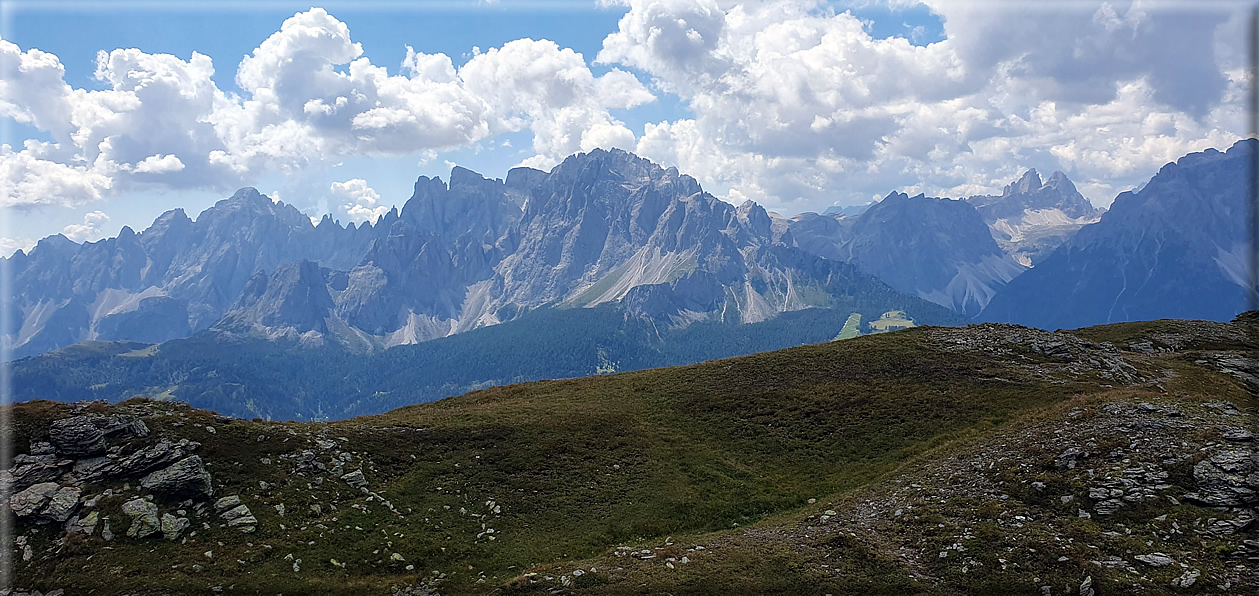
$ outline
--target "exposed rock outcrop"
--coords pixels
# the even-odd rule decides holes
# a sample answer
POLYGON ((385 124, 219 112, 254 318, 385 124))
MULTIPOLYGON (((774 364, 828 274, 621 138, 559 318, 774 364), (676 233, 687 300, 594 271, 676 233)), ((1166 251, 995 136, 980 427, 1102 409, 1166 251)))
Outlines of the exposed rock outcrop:
POLYGON ((177 496, 208 497, 213 496, 212 479, 199 456, 194 455, 185 458, 168 467, 155 471, 142 479, 141 486, 146 489, 165 494, 177 496))

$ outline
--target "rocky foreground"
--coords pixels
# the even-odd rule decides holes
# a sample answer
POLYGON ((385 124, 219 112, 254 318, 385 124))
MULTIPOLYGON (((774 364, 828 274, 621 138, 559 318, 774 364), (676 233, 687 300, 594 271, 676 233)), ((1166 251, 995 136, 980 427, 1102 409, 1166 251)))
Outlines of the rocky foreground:
MULTIPOLYGON (((916 410, 871 428, 851 425, 868 414, 862 401, 840 402, 855 389, 840 388, 818 406, 836 411, 786 414, 804 406, 804 396, 753 373, 736 380, 740 395, 765 396, 767 410, 748 405, 754 398, 684 408, 718 435, 707 447, 729 445, 714 411, 738 420, 739 447, 713 461, 794 453, 781 433, 805 435, 802 449, 831 449, 822 458, 846 461, 754 513, 693 515, 708 501, 777 473, 770 463, 743 466, 751 475, 730 484, 709 477, 740 473, 703 462, 661 469, 632 423, 668 410, 660 402, 583 438, 576 426, 523 441, 518 429, 571 417, 623 415, 591 390, 622 396, 675 383, 652 374, 697 380, 697 400, 737 391, 705 376, 767 369, 757 357, 584 381, 530 384, 334 425, 234 420, 174 402, 42 403, 15 406, 16 457, 3 477, 17 526, 11 550, 17 588, 5 593, 1254 593, 1259 590, 1259 444, 1256 442, 1257 328, 1248 316, 1230 325, 1178 321, 1098 327, 1065 334, 998 325, 932 328, 782 352, 779 357, 818 366, 839 357, 870 360, 860 374, 872 401, 922 395, 916 410), (924 439, 892 450, 885 466, 828 484, 840 472, 884 456, 856 454, 830 435, 903 433, 924 439), (978 407, 957 433, 921 429, 922 420, 978 407), (612 522, 665 496, 667 504, 622 530, 612 522), (890 363, 926 348, 930 369, 890 363), (573 452, 572 441, 630 440, 573 452), (667 495, 670 483, 690 482, 680 498, 667 495), (837 416, 819 428, 805 425, 816 416, 837 416)), ((808 475, 808 468, 783 468, 782 474, 808 475)))

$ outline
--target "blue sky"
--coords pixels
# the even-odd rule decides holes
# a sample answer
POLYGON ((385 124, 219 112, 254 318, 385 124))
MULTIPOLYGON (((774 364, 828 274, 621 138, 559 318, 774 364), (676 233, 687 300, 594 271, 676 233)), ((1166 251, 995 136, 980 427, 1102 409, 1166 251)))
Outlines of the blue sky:
POLYGON ((1028 167, 1066 171, 1089 198, 1102 206, 1184 152, 1231 144, 1240 134, 1240 36, 1244 3, 1214 2, 1188 11, 1181 5, 1079 2, 1051 14, 1020 3, 894 0, 723 2, 710 1, 503 2, 435 2, 308 3, 185 2, 6 2, 0 95, 6 216, 0 249, 5 254, 56 232, 84 241, 115 234, 123 224, 141 230, 163 211, 179 206, 195 214, 242 184, 253 185, 318 217, 327 212, 345 223, 405 202, 417 175, 446 176, 452 163, 498 178, 518 163, 548 168, 569 153, 597 147, 621 147, 696 176, 706 189, 731 202, 752 199, 784 214, 868 201, 895 189, 954 197, 996 191, 1028 167), (409 47, 423 55, 439 55, 437 71, 403 70, 409 47), (238 69, 247 55, 255 58, 244 87, 237 83, 238 69), (193 52, 210 57, 215 74, 205 78, 193 52), (384 72, 350 72, 354 58, 384 72), (448 58, 453 80, 439 66, 448 58))

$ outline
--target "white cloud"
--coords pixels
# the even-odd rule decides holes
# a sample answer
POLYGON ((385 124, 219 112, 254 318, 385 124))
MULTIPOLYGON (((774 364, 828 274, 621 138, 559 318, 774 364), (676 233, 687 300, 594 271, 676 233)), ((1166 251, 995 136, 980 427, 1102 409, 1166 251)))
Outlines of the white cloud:
MULTIPOLYGON (((45 131, 51 141, 0 148, 0 202, 7 206, 81 205, 140 188, 234 189, 266 172, 296 174, 352 156, 415 155, 419 164, 433 163, 451 149, 501 145, 494 137, 528 130, 533 154, 522 163, 545 169, 573 152, 620 146, 694 174, 709 187, 734 199, 753 198, 785 213, 866 200, 907 185, 950 196, 995 191, 1025 168, 1064 169, 1100 203, 1141 182, 1166 162, 1192 150, 1229 146, 1244 128, 1245 11, 1167 10, 1142 1, 1075 2, 1045 10, 1040 4, 922 0, 944 22, 945 40, 920 47, 903 38, 873 39, 859 19, 818 0, 626 0, 629 10, 606 38, 595 62, 615 67, 597 77, 583 55, 547 40, 522 39, 469 53, 460 67, 446 54, 426 54, 409 47, 396 71, 373 63, 342 22, 317 7, 289 18, 234 67, 240 95, 217 88, 211 58, 194 52, 188 59, 124 48, 99 53, 96 71, 101 89, 72 88, 56 55, 0 41, 0 115, 45 131), (640 77, 658 91, 675 94, 689 113, 647 125, 637 135, 613 114, 657 99, 640 77)), ((344 209, 366 220, 381 207, 346 195, 344 209)), ((894 9, 916 5, 912 0, 892 0, 894 9)))
POLYGON ((63 230, 62 234, 73 241, 81 243, 87 241, 93 241, 102 238, 105 234, 103 227, 110 219, 108 215, 101 211, 95 211, 84 214, 83 224, 73 224, 66 226, 63 230))
POLYGON ((1227 147, 1241 136, 1244 95, 1238 49, 1244 46, 1240 16, 1223 11, 1162 11, 1139 2, 1077 3, 1042 10, 1033 4, 926 0, 945 25, 946 40, 918 47, 903 38, 873 39, 858 18, 810 0, 773 0, 758 2, 631 0, 617 30, 606 37, 597 61, 636 69, 682 100, 694 117, 647 125, 637 143, 638 153, 695 174, 708 186, 738 199, 753 198, 783 212, 822 208, 833 203, 863 203, 890 190, 913 185, 932 193, 957 196, 997 190, 1026 167, 1067 170, 1102 203, 1152 175, 1163 163, 1208 146, 1227 147))
POLYGON ((345 214, 352 221, 359 224, 367 222, 374 222, 388 212, 391 207, 380 204, 380 195, 373 189, 368 186, 365 180, 356 178, 341 182, 333 182, 330 187, 330 191, 333 197, 339 204, 338 209, 345 214))
POLYGON ((252 182, 263 172, 294 173, 348 156, 421 154, 426 161, 437 152, 472 146, 495 135, 529 129, 540 161, 557 161, 572 152, 600 147, 634 147, 634 135, 608 112, 654 100, 654 96, 631 74, 617 69, 596 78, 581 55, 549 41, 522 39, 479 52, 458 70, 447 55, 419 53, 410 48, 395 75, 370 61, 344 24, 319 7, 293 15, 239 63, 234 77, 243 94, 226 94, 214 84, 212 59, 194 52, 188 60, 131 49, 102 50, 97 57, 96 77, 106 88, 98 90, 72 88, 64 81, 64 68, 55 55, 0 40, 0 114, 48 132, 53 142, 0 154, 0 182, 6 187, 5 204, 18 206, 73 205, 143 186, 226 190, 252 182))
POLYGON ((151 155, 135 165, 133 172, 138 173, 151 173, 156 174, 176 172, 183 170, 185 166, 179 158, 172 154, 164 155, 151 155))
POLYGON ((3 189, 0 207, 75 206, 98 200, 111 186, 113 181, 106 168, 99 164, 87 165, 67 164, 40 157, 57 149, 52 144, 27 141, 25 149, 15 152, 7 145, 0 145, 0 185, 3 189))

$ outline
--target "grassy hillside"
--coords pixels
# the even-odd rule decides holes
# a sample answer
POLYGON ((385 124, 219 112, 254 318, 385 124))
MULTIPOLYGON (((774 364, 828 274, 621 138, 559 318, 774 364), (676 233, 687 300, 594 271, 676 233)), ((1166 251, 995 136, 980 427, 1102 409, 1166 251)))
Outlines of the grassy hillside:
MULTIPOLYGON (((1032 575, 1079 584, 1077 557, 1069 566, 1021 551, 978 552, 1009 530, 966 522, 973 556, 988 561, 980 574, 937 569, 938 559, 919 565, 859 523, 866 497, 917 483, 958 486, 958 474, 977 476, 973 468, 919 470, 896 485, 896 475, 979 449, 1007 433, 1059 423, 1063 411, 1149 395, 1188 402, 1229 399, 1240 409, 1257 405, 1237 380, 1197 364, 1200 352, 1124 353, 1070 336, 1004 326, 955 329, 924 327, 675 368, 505 386, 341 422, 300 424, 221 419, 178 403, 135 400, 117 406, 91 405, 87 410, 141 416, 152 435, 125 443, 123 453, 164 436, 195 439, 214 479, 215 498, 237 494, 259 520, 255 534, 222 527, 213 512, 192 519, 194 534, 177 541, 126 537, 121 502, 143 493, 134 479, 86 486, 82 500, 113 490, 93 507, 108 518, 117 537, 64 535, 55 527, 18 522, 33 557, 16 565, 16 586, 80 593, 95 587, 151 593, 199 591, 218 586, 240 593, 389 593, 391 587, 432 588, 443 594, 527 593, 574 589, 613 593, 845 592, 844 586, 862 585, 868 593, 965 592, 976 586, 995 593, 1037 592, 1032 575), (306 449, 329 468, 344 456, 344 472, 361 469, 375 496, 354 490, 336 476, 300 463, 306 449), (837 530, 814 529, 819 517, 852 517, 837 530), (999 574, 996 559, 1019 562, 1020 574, 999 574)), ((1009 466, 1030 435, 1008 435, 985 461, 1014 484, 998 509, 977 509, 996 519, 1024 501, 1040 503, 1024 484, 1036 475, 1009 466)), ((35 402, 13 406, 17 451, 47 436, 50 421, 71 415, 70 405, 35 402)), ((942 497, 918 503, 913 520, 895 530, 916 540, 937 541, 960 519, 942 497)), ((1251 355, 1253 342, 1242 327, 1222 325, 1214 347, 1251 355)), ((1114 529, 1073 517, 1081 495, 1063 519, 1084 536, 1114 529)), ((1081 331, 1139 343, 1144 329, 1081 331)), ((1088 489, 1055 479, 1050 499, 1088 489)), ((154 501, 162 513, 196 506, 159 496, 154 501)))

